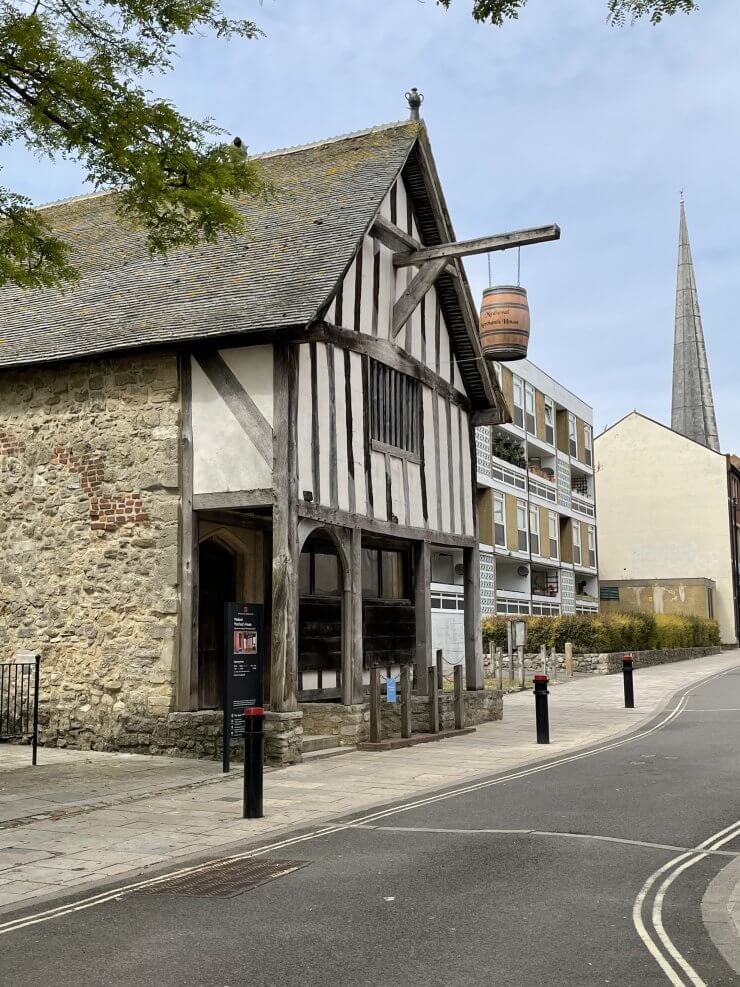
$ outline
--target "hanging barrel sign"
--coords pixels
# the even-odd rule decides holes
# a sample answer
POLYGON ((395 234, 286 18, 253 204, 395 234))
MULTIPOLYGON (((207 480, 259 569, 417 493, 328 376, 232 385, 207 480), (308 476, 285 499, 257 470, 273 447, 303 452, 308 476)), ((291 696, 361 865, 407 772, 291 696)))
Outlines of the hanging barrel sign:
POLYGON ((520 359, 526 357, 530 330, 530 315, 526 290, 518 286, 497 286, 484 289, 479 326, 480 340, 484 356, 490 360, 505 361, 520 359))

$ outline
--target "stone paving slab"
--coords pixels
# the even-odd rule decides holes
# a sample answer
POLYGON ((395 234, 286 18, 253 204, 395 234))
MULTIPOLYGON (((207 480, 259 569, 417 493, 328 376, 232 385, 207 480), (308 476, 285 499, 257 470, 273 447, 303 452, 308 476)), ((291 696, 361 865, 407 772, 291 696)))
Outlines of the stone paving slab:
POLYGON ((638 671, 635 677, 637 709, 624 710, 621 676, 582 677, 550 692, 551 745, 546 749, 535 743, 533 696, 528 692, 507 696, 503 721, 480 725, 474 733, 441 742, 394 751, 349 753, 340 757, 316 760, 271 772, 265 782, 265 819, 248 821, 241 819, 241 768, 223 777, 219 763, 168 758, 40 749, 40 767, 33 769, 12 751, 0 746, 0 810, 11 814, 0 825, 0 913, 122 876, 132 879, 149 868, 159 868, 208 853, 229 853, 239 844, 273 838, 283 833, 461 783, 524 767, 547 756, 562 754, 627 733, 656 715, 674 693, 699 682, 709 674, 740 666, 740 651, 638 671), (45 806, 38 819, 20 814, 29 798, 45 806), (71 792, 73 799, 65 806, 64 797, 71 792))

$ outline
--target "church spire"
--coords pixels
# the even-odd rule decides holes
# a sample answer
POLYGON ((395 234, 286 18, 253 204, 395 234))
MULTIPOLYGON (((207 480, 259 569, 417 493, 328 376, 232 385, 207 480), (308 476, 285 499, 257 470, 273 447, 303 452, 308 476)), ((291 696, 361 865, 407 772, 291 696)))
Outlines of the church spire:
POLYGON ((715 451, 720 451, 708 364, 685 214, 683 194, 681 192, 679 242, 674 344, 671 428, 715 451))

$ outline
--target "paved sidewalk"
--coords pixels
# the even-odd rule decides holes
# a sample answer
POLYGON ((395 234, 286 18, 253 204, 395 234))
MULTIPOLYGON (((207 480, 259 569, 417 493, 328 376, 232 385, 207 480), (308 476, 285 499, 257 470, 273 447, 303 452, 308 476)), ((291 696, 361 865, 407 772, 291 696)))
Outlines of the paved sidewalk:
POLYGON ((475 733, 447 741, 383 753, 353 752, 271 772, 266 779, 265 819, 250 821, 241 820, 241 769, 224 778, 217 763, 166 758, 40 749, 40 767, 31 769, 29 748, 0 747, 0 913, 121 876, 133 877, 146 869, 178 863, 210 851, 215 855, 232 851, 236 844, 268 839, 285 832, 526 765, 547 756, 561 754, 626 733, 653 717, 673 694, 696 683, 712 673, 740 666, 740 652, 734 652, 635 672, 637 710, 623 709, 621 676, 582 678, 550 690, 551 744, 548 749, 535 744, 533 699, 530 692, 507 696, 503 722, 481 725, 475 733))
POLYGON ((740 975, 740 857, 729 863, 711 882, 702 900, 701 907, 703 922, 714 944, 734 972, 740 975))

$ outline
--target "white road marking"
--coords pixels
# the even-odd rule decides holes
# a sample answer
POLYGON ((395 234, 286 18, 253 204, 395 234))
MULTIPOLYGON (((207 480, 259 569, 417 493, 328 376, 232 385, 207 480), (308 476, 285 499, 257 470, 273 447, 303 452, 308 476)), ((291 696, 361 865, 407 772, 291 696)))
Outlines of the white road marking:
POLYGON ((358 823, 368 823, 396 814, 530 776, 638 741, 658 731, 674 720, 684 710, 688 694, 732 670, 728 669, 699 681, 684 693, 674 709, 653 727, 624 739, 550 761, 546 763, 486 781, 471 784, 452 791, 431 796, 399 806, 369 814, 351 822, 333 825, 240 853, 184 868, 155 877, 119 886, 67 905, 62 905, 0 924, 0 936, 113 901, 142 888, 178 877, 224 866, 235 861, 247 859, 348 830, 358 823))
POLYGON ((740 820, 710 837, 693 850, 683 853, 665 864, 651 875, 640 890, 633 907, 633 923, 642 941, 674 987, 686 987, 686 983, 677 973, 665 957, 643 923, 642 912, 646 898, 657 881, 662 875, 675 870, 674 874, 662 884, 659 891, 660 899, 653 902, 652 919, 656 934, 668 954, 679 968, 688 976, 690 983, 697 987, 708 987, 693 968, 677 949, 662 925, 662 905, 667 888, 675 877, 687 867, 705 858, 708 850, 715 851, 718 847, 740 835, 740 820))
POLYGON ((740 856, 740 852, 686 847, 594 834, 554 831, 543 831, 532 829, 464 828, 381 826, 357 824, 348 828, 359 830, 402 833, 420 833, 450 835, 523 835, 535 837, 550 837, 568 839, 600 841, 646 848, 687 852, 702 852, 702 856, 716 855, 733 858, 740 856))

